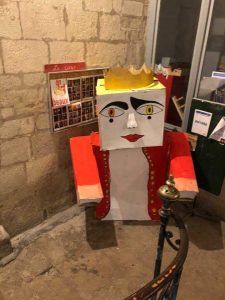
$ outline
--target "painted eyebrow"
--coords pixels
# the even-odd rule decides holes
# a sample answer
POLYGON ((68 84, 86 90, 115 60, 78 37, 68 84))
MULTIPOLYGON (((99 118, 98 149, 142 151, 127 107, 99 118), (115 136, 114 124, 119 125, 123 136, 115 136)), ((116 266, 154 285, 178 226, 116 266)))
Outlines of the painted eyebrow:
POLYGON ((104 107, 103 107, 101 111, 102 111, 108 107, 112 106, 116 106, 122 109, 127 110, 128 108, 128 104, 125 102, 119 101, 115 101, 110 103, 109 103, 104 107))
POLYGON ((150 100, 146 100, 140 99, 134 97, 130 97, 130 101, 132 106, 136 111, 137 109, 137 108, 144 104, 150 103, 151 104, 156 104, 161 106, 164 107, 164 105, 163 105, 157 101, 150 100))

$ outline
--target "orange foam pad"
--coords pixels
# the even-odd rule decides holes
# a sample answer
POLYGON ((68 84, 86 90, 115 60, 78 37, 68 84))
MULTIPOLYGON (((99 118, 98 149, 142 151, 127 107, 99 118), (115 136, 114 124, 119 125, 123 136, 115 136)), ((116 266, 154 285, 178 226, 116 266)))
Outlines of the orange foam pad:
POLYGON ((72 162, 74 173, 74 179, 76 184, 81 186, 82 185, 91 185, 100 183, 99 175, 95 157, 92 148, 91 137, 89 136, 83 136, 79 137, 75 137, 70 139, 70 146, 71 152, 72 162))
POLYGON ((190 147, 188 141, 186 133, 170 132, 167 134, 170 136, 171 140, 170 158, 171 160, 170 167, 170 171, 173 175, 176 178, 196 179, 195 172, 191 154, 190 147))

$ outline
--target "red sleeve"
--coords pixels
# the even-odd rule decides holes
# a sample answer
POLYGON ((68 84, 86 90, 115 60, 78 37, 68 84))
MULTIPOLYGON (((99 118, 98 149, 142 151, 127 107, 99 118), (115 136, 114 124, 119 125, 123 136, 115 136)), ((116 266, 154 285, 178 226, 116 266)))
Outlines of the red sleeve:
POLYGON ((174 176, 175 184, 176 188, 180 191, 182 197, 194 198, 198 190, 195 173, 194 167, 191 154, 190 148, 187 137, 186 133, 174 132, 166 132, 167 138, 171 139, 170 140, 170 166, 169 173, 174 176))
POLYGON ((99 203, 103 197, 102 190, 100 182, 98 170, 94 154, 93 154, 91 138, 90 136, 84 136, 80 137, 75 137, 70 139, 70 146, 71 152, 72 162, 74 173, 74 178, 77 196, 78 204, 83 204, 91 202, 95 202, 99 203))

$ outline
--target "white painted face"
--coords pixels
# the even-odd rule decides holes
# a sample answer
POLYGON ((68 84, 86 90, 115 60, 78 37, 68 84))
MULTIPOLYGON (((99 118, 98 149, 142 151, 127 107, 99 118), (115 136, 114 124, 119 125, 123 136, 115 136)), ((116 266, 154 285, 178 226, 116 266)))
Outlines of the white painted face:
POLYGON ((155 89, 157 90, 139 91, 133 91, 125 93, 118 93, 99 95, 97 97, 97 103, 99 114, 99 128, 101 140, 101 146, 103 150, 107 150, 127 148, 132 148, 156 146, 162 145, 163 135, 165 104, 165 89, 155 89))

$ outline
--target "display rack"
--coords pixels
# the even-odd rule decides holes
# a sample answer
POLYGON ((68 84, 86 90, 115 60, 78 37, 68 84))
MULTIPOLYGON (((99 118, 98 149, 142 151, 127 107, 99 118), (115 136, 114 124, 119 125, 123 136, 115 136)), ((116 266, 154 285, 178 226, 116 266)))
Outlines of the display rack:
POLYGON ((87 69, 71 71, 67 71, 48 73, 49 97, 50 115, 52 131, 55 132, 60 131, 67 128, 75 126, 79 126, 91 123, 97 121, 96 108, 96 90, 97 80, 104 77, 103 76, 105 68, 98 68, 96 69, 87 69), (51 82, 58 79, 62 79, 66 82, 66 86, 68 93, 69 100, 67 104, 63 105, 54 105, 52 99, 51 82))

